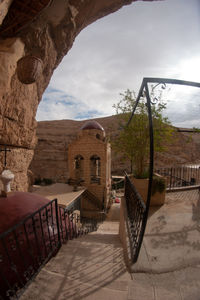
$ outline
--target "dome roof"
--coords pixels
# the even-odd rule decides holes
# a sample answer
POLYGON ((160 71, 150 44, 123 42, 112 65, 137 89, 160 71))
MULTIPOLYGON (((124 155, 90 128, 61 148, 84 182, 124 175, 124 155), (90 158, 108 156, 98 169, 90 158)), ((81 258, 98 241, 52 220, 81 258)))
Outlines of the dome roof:
POLYGON ((81 130, 85 130, 94 129, 104 131, 104 129, 97 121, 93 120, 91 121, 89 121, 84 124, 81 128, 81 130))
POLYGON ((49 202, 50 201, 42 196, 30 193, 20 192, 13 192, 8 195, 8 197, 1 197, 0 200, 0 233, 1 233, 7 230, 22 220, 29 215, 30 215, 49 202))

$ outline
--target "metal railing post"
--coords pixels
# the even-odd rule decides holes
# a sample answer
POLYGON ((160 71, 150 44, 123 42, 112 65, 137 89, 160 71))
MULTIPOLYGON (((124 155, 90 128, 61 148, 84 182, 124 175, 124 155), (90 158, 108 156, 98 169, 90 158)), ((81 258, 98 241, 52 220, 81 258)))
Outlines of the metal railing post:
POLYGON ((56 221, 57 229, 58 243, 58 248, 62 247, 61 246, 60 230, 60 228, 59 216, 58 211, 58 202, 56 198, 55 201, 55 207, 56 221))

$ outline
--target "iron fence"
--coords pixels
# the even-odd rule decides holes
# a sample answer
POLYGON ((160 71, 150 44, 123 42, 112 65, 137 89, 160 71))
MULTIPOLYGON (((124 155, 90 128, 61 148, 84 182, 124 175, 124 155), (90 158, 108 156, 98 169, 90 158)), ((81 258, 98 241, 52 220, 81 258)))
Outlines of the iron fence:
POLYGON ((58 227, 57 204, 57 200, 55 199, 32 214, 15 226, 0 235, 0 293, 1 299, 18 299, 24 288, 27 284, 38 272, 43 265, 57 252, 60 247, 60 240, 58 227))
POLYGON ((167 184, 167 188, 170 189, 174 188, 175 187, 180 187, 196 185, 200 184, 200 168, 198 167, 190 167, 183 166, 179 167, 163 168, 155 169, 155 173, 157 173, 166 178, 167 184))
POLYGON ((88 233, 94 231, 96 231, 98 227, 98 223, 102 221, 102 220, 97 219, 93 218, 82 218, 80 212, 75 212, 66 208, 59 207, 59 227, 61 243, 65 243, 69 240, 71 240, 80 236, 88 233))
POLYGON ((127 224, 130 248, 131 256, 132 263, 135 263, 137 260, 142 242, 144 226, 143 221, 145 217, 146 210, 146 206, 142 199, 140 195, 133 184, 130 180, 128 176, 126 176, 125 179, 125 196, 127 211, 128 218, 127 220, 127 224))
POLYGON ((98 225, 103 219, 103 213, 102 216, 102 220, 82 218, 80 212, 80 199, 76 198, 68 207, 64 208, 59 206, 56 198, 32 214, 16 225, 0 235, 0 299, 18 299, 26 286, 37 274, 50 258, 55 255, 61 246, 61 244, 85 234, 97 230, 98 225))
MULTIPOLYGON (((131 245, 132 245, 133 262, 136 262, 138 257, 142 242, 147 222, 148 214, 150 206, 152 186, 153 179, 154 161, 154 139, 153 124, 152 111, 151 106, 156 104, 159 98, 150 93, 149 88, 149 84, 155 84, 152 88, 152 92, 159 86, 165 90, 166 84, 181 85, 187 86, 196 87, 200 88, 200 83, 173 79, 160 78, 156 78, 144 77, 138 95, 135 101, 135 104, 129 119, 126 125, 127 128, 131 122, 134 118, 136 114, 138 105, 141 99, 145 97, 148 114, 149 140, 149 180, 147 197, 145 206, 140 196, 133 185, 130 181, 126 175, 125 192, 125 196, 127 205, 128 213, 128 226, 130 233, 130 238, 132 241, 131 245)), ((181 180, 185 178, 180 177, 181 180)))

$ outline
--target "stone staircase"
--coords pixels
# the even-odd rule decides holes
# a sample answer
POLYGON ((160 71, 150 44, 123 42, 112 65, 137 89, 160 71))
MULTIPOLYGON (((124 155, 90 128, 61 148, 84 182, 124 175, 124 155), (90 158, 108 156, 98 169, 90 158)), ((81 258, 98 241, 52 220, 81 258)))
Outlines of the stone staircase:
POLYGON ((26 300, 31 299, 43 300, 50 299, 54 300, 69 299, 126 299, 128 283, 131 279, 131 275, 127 271, 124 263, 123 254, 123 250, 120 242, 118 233, 119 229, 119 221, 117 217, 119 209, 119 204, 115 204, 110 210, 106 220, 99 226, 98 230, 75 240, 70 241, 60 249, 59 253, 42 269, 40 273, 31 285, 25 292, 20 299, 26 300))
POLYGON ((182 206, 180 201, 176 201, 175 195, 171 195, 166 205, 159 209, 155 209, 150 216, 146 234, 142 247, 138 262, 134 265, 134 270, 132 274, 128 273, 124 262, 123 251, 118 235, 119 225, 119 204, 113 204, 105 221, 99 226, 97 231, 73 240, 68 241, 66 245, 63 245, 57 255, 46 264, 35 279, 20 298, 20 300, 82 300, 169 300, 173 299, 180 300, 186 299, 195 300, 199 300, 200 281, 199 244, 199 231, 197 234, 196 219, 192 221, 191 214, 191 206, 194 211, 194 206, 189 205, 188 193, 182 206), (188 221, 189 230, 186 235, 184 229, 188 221), (165 224, 161 224, 163 217, 167 220, 165 224), (178 231, 178 235, 174 236, 174 231, 178 231), (181 244, 184 242, 183 238, 187 239, 187 243, 181 244), (182 260, 179 265, 176 265, 178 260, 182 260), (192 251, 188 252, 191 247, 192 251))

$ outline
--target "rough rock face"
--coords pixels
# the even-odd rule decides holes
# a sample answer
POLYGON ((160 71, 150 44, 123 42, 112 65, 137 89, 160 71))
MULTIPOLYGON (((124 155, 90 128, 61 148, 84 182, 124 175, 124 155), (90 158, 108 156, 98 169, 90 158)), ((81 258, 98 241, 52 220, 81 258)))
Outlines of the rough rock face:
MULTIPOLYGON (((37 134, 38 142, 30 168, 33 173, 35 178, 49 178, 55 181, 62 182, 66 182, 68 178, 68 146, 71 141, 76 138, 76 136, 81 127, 87 121, 81 121, 62 120, 58 121, 48 121, 38 122, 37 134)), ((162 153, 158 153, 155 158, 155 167, 167 167, 189 163, 196 163, 200 162, 199 151, 200 153, 200 133, 195 133, 175 132, 173 141, 169 146, 169 151, 162 153)), ((118 121, 116 116, 109 117, 95 119, 105 128, 106 136, 112 140, 118 133, 118 121)), ((123 174, 124 170, 130 171, 130 165, 128 161, 124 161, 119 155, 116 155, 112 150, 112 167, 111 169, 113 174, 123 174)))
POLYGON ((0 24, 2 24, 3 20, 4 19, 6 15, 13 0, 2 0, 0 3, 0 12, 1 10, 0 19, 0 24))
MULTIPOLYGON (((27 171, 33 154, 32 150, 36 144, 35 133, 36 127, 35 116, 38 104, 40 101, 43 93, 46 88, 55 69, 72 46, 74 39, 81 30, 89 24, 102 17, 117 10, 123 6, 134 2, 134 0, 92 0, 53 0, 50 5, 37 16, 34 21, 29 24, 14 37, 7 39, 5 38, 0 40, 0 120, 1 127, 0 138, 0 144, 6 144, 15 146, 14 154, 8 157, 8 168, 12 169, 14 166, 15 176, 15 181, 14 185, 17 190, 26 190, 28 186, 27 171), (25 85, 20 82, 16 75, 16 63, 22 56, 31 54, 35 55, 43 60, 43 71, 37 82, 30 85, 25 85)), ((13 1, 5 0, 0 2, 0 7, 2 14, 0 20, 1 24, 12 2, 13 1)), ((3 167, 1 159, 0 173, 3 167)))
MULTIPOLYGON (((37 89, 35 85, 26 86, 19 83, 16 77, 15 71, 16 69, 16 61, 21 57, 24 52, 24 44, 17 38, 10 38, 12 39, 7 39, 1 42, 0 49, 0 92, 1 96, 0 113, 0 144, 5 144, 15 146, 17 147, 12 150, 12 155, 7 155, 8 161, 7 165, 15 174, 15 180, 12 188, 19 190, 28 190, 27 171, 33 155, 33 148, 35 145, 36 140, 35 133, 36 126, 35 115, 37 108, 38 99, 35 93, 37 89)), ((1 162, 0 171, 2 171, 2 167, 3 153, 1 153, 1 162)))

